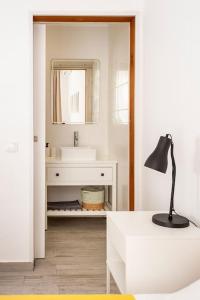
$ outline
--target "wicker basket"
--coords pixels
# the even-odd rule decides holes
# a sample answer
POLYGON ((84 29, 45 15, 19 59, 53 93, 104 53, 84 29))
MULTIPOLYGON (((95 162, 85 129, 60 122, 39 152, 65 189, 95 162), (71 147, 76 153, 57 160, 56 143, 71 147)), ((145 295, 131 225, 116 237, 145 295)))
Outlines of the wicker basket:
POLYGON ((84 208, 88 210, 100 210, 104 208, 104 187, 94 186, 86 186, 81 189, 81 197, 83 209, 84 208))

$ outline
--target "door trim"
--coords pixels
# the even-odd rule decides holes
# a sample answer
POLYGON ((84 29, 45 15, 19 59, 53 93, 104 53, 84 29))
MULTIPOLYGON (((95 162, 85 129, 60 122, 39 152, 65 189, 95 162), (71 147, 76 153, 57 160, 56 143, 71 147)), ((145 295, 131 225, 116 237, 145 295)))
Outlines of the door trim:
POLYGON ((67 22, 124 22, 129 23, 130 29, 130 56, 129 93, 129 210, 134 210, 135 204, 135 120, 134 116, 135 110, 135 16, 59 16, 51 15, 53 16, 38 15, 34 15, 33 18, 33 22, 44 23, 48 23, 48 22, 52 23, 67 22))

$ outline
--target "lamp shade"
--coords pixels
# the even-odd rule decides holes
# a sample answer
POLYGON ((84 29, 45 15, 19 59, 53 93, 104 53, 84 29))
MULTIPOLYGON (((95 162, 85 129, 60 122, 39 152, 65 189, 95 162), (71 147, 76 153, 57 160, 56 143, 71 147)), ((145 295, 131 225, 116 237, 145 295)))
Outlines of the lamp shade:
POLYGON ((172 142, 172 140, 167 136, 169 136, 168 134, 165 136, 161 136, 157 145, 155 149, 152 153, 147 159, 144 165, 145 166, 147 167, 163 173, 166 173, 167 168, 168 164, 168 158, 167 160, 168 152, 169 148, 172 142))

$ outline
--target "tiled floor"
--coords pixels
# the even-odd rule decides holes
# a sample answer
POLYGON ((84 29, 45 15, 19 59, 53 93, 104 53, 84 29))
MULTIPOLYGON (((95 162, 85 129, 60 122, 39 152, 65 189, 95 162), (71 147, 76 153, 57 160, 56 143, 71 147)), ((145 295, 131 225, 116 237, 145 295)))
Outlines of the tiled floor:
MULTIPOLYGON (((46 233, 46 258, 36 260, 34 272, 0 272, 0 294, 78 294, 105 293, 106 289, 106 222, 105 218, 50 218, 48 224, 48 229, 46 233)), ((120 293, 112 280, 111 293, 120 293)))

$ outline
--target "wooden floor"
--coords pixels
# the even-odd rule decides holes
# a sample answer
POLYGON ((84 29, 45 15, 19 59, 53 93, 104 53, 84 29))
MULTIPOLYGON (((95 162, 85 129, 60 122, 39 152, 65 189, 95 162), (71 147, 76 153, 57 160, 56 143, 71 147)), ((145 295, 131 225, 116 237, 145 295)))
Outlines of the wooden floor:
MULTIPOLYGON (((0 272, 0 294, 92 294, 90 293, 98 294, 105 293, 106 289, 106 222, 105 218, 49 218, 48 227, 46 234, 46 258, 36 260, 34 272, 0 272)), ((111 293, 120 293, 112 279, 111 293)))

